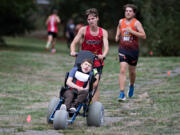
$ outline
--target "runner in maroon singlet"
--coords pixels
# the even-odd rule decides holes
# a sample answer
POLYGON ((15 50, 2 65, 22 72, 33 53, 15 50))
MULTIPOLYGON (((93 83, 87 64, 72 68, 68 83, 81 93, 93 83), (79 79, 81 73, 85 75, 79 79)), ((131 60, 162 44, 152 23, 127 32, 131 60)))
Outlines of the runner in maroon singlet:
POLYGON ((129 73, 129 77, 130 81, 129 90, 127 94, 128 97, 132 97, 134 92, 134 85, 136 77, 136 66, 138 61, 139 51, 139 45, 138 40, 139 38, 146 39, 146 35, 143 28, 142 24, 135 18, 137 8, 135 5, 131 4, 128 4, 124 6, 125 16, 125 18, 119 20, 119 23, 117 27, 116 37, 115 38, 116 42, 119 41, 120 41, 119 46, 119 50, 118 55, 119 53, 120 68, 119 79, 120 95, 118 98, 119 101, 122 101, 126 99, 126 96, 124 92, 125 91, 126 77, 126 72, 128 67, 129 73))
MULTIPOLYGON (((103 59, 104 58, 105 58, 109 50, 108 35, 107 31, 104 29, 100 27, 98 27, 98 22, 99 20, 98 13, 97 9, 93 8, 91 9, 86 10, 87 21, 89 25, 88 26, 84 26, 81 28, 71 44, 71 51, 70 55, 72 56, 76 56, 76 47, 81 40, 83 41, 82 44, 81 49, 90 51, 96 55, 98 56, 98 60, 95 60, 94 64, 94 68, 96 68, 99 74, 99 77, 102 72, 103 64, 104 66, 103 59)), ((98 101, 100 92, 99 93, 99 88, 97 88, 96 92, 92 100, 94 101, 98 101)), ((94 87, 96 87, 99 82, 98 83, 99 79, 95 85, 94 83, 94 87)))

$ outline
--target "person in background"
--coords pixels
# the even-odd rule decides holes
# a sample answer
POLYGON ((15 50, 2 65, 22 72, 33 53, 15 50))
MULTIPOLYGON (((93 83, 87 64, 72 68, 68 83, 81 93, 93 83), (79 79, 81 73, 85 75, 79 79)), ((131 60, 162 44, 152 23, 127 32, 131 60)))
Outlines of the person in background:
POLYGON ((58 32, 58 25, 61 21, 59 16, 58 15, 58 11, 55 9, 54 9, 52 14, 48 17, 46 21, 46 25, 48 26, 48 38, 47 43, 45 47, 48 52, 51 48, 51 52, 53 53, 56 53, 55 44, 56 46, 56 39, 58 32))
POLYGON ((67 24, 66 26, 66 30, 65 34, 67 41, 67 45, 69 49, 70 47, 70 45, 73 40, 75 36, 75 25, 73 19, 70 19, 67 24))
MULTIPOLYGON (((78 24, 76 24, 75 30, 75 34, 76 36, 79 31, 84 25, 81 20, 80 20, 78 24)), ((83 41, 81 40, 78 44, 78 53, 81 49, 81 45, 83 41)))

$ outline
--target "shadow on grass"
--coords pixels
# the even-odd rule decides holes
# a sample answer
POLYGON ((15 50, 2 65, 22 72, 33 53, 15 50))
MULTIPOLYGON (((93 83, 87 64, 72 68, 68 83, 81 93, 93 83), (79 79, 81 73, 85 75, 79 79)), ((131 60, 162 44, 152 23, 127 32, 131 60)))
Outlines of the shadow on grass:
MULTIPOLYGON (((50 51, 46 51, 44 47, 43 45, 43 47, 37 46, 32 46, 26 45, 20 46, 22 45, 16 46, 18 45, 8 44, 9 45, 5 44, 1 44, 0 47, 0 51, 4 51, 8 50, 12 51, 25 52, 38 53, 36 52, 41 53, 50 53, 50 51)), ((68 50, 69 49, 65 50, 64 47, 60 47, 57 49, 57 53, 65 54, 69 53, 68 50)))

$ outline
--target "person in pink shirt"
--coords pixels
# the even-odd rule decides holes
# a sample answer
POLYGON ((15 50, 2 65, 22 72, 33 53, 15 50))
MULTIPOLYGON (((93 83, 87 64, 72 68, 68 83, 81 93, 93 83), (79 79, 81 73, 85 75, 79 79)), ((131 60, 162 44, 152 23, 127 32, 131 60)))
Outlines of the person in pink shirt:
POLYGON ((56 52, 55 46, 56 42, 56 39, 58 31, 58 25, 61 21, 59 16, 58 15, 58 11, 55 9, 54 9, 52 14, 48 17, 46 21, 46 25, 48 26, 48 38, 47 42, 46 47, 45 47, 47 51, 50 49, 51 46, 51 52, 54 53, 56 52))

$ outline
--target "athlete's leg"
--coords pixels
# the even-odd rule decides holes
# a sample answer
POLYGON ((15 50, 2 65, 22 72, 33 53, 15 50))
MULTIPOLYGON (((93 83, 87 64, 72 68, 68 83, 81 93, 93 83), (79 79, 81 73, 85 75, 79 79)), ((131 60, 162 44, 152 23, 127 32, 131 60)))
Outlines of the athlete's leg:
POLYGON ((125 90, 126 76, 126 72, 128 64, 129 63, 124 62, 120 62, 120 67, 119 80, 119 86, 121 91, 124 91, 125 90))
POLYGON ((99 87, 98 87, 100 75, 98 74, 95 76, 96 80, 93 84, 93 89, 95 90, 96 88, 96 91, 92 99, 93 103, 94 102, 99 100, 100 92, 99 87))
POLYGON ((52 49, 55 48, 56 42, 56 38, 53 38, 52 43, 52 49))
POLYGON ((130 81, 130 85, 134 85, 136 77, 136 66, 133 66, 129 65, 129 75, 130 81))
POLYGON ((125 90, 126 78, 126 72, 128 64, 127 62, 120 62, 120 67, 119 80, 120 94, 118 98, 118 101, 124 101, 126 98, 124 91, 125 90))
POLYGON ((92 99, 93 102, 98 101, 99 101, 100 91, 98 87, 97 87, 96 91, 92 99))
POLYGON ((56 38, 53 38, 52 44, 52 48, 51 52, 54 53, 56 53, 55 44, 56 46, 56 38))
POLYGON ((131 97, 133 96, 134 92, 134 85, 136 77, 136 66, 129 65, 129 72, 130 84, 129 86, 128 97, 132 98, 131 97))
POLYGON ((52 35, 48 35, 48 40, 46 45, 46 49, 49 49, 51 45, 53 38, 53 36, 52 35))

